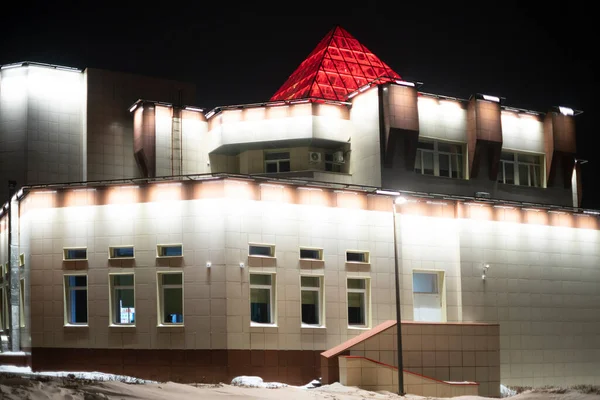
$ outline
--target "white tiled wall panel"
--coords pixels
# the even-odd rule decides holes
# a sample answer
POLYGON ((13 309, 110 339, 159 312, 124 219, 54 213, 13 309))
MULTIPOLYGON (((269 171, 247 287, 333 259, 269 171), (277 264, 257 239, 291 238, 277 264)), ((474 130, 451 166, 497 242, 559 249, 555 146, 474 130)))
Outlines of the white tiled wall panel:
POLYGON ((503 148, 522 151, 540 153, 545 153, 544 142, 543 124, 539 117, 523 113, 518 113, 502 111, 501 116, 503 143, 503 148))
POLYGON ((467 142, 467 107, 456 101, 446 100, 439 100, 433 97, 427 96, 419 96, 417 104, 418 108, 419 124, 419 136, 424 137, 448 141, 467 142))
POLYGON ((350 112, 350 120, 354 126, 354 130, 351 139, 351 145, 352 151, 350 155, 351 161, 350 172, 353 178, 353 183, 358 185, 381 186, 381 173, 379 127, 379 101, 377 88, 372 88, 353 99, 352 108, 350 112))

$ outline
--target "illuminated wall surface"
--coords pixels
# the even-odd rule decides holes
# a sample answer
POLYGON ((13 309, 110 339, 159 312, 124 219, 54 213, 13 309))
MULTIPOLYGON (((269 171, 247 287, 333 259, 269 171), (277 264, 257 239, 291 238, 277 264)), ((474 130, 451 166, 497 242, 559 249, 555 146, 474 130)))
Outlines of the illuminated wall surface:
MULTIPOLYGON (((171 183, 145 188, 130 187, 72 191, 59 196, 55 193, 31 193, 24 202, 21 224, 21 246, 24 250, 32 305, 25 310, 32 347, 45 347, 320 350, 331 348, 363 331, 347 327, 346 277, 370 278, 369 313, 370 327, 395 317, 394 305, 392 219, 389 198, 228 181, 199 184, 193 187, 171 183), (177 329, 157 326, 156 271, 184 271, 184 327, 177 329), (135 272, 136 329, 109 328, 108 272, 135 272), (252 272, 274 273, 276 284, 275 326, 251 328, 248 274, 252 272), (88 273, 89 329, 63 326, 63 274, 73 272, 88 273), (324 276, 324 328, 301 328, 299 274, 324 276), (156 244, 183 243, 184 258, 179 261, 156 259, 156 244), (135 262, 108 261, 107 247, 126 244, 135 245, 135 262), (63 247, 87 246, 88 263, 63 263, 63 247), (275 258, 248 257, 248 243, 275 244, 275 258), (370 265, 345 263, 346 249, 370 251, 370 265), (324 261, 299 261, 299 246, 322 248, 324 261), (143 198, 150 202, 138 203, 143 198)), ((398 233, 401 260, 402 318, 413 320, 412 274, 414 270, 443 272, 446 321, 500 322, 501 338, 501 382, 514 385, 598 383, 600 376, 600 323, 597 318, 600 308, 600 239, 597 217, 564 215, 544 217, 538 212, 413 203, 399 210, 398 233), (486 279, 482 281, 482 267, 490 264, 486 279)), ((462 340, 466 350, 475 344, 462 340)))
MULTIPOLYGON (((83 166, 85 162, 84 141, 82 129, 85 112, 84 102, 85 96, 85 86, 82 72, 76 71, 67 71, 33 66, 16 68, 2 69, 0 73, 0 149, 2 149, 2 161, 0 165, 0 177, 4 183, 10 178, 19 182, 37 182, 41 183, 79 181, 83 180, 83 166)), ((7 197, 6 183, 0 185, 0 197, 4 201, 7 197)))

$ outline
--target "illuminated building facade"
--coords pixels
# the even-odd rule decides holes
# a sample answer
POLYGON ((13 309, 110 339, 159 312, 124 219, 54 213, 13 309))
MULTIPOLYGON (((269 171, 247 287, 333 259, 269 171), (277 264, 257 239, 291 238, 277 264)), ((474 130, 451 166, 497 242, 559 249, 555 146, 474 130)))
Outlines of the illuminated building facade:
MULTIPOLYGON (((190 106, 193 86, 97 70, 67 71, 32 64, 3 67, 0 77, 0 143, 4 148, 0 176, 26 184, 3 209, 0 219, 0 265, 4 265, 1 301, 4 350, 23 351, 34 369, 92 369, 157 379, 213 382, 244 374, 293 383, 305 382, 322 374, 320 353, 395 318, 393 228, 398 235, 402 317, 418 332, 404 337, 405 369, 441 380, 479 382, 481 395, 498 395, 499 383, 521 385, 600 383, 600 239, 597 212, 579 208, 581 195, 575 151, 574 110, 558 106, 545 113, 508 107, 500 97, 476 94, 466 101, 422 92, 419 84, 406 81, 340 27, 333 29, 268 102, 203 109, 190 106), (54 73, 74 88, 58 97, 54 73), (394 207, 392 200, 400 194, 409 201, 394 207), (398 224, 392 224, 392 206, 398 211, 398 224)), ((367 357, 394 365, 394 348, 386 348, 382 340, 378 349, 363 349, 367 357)))

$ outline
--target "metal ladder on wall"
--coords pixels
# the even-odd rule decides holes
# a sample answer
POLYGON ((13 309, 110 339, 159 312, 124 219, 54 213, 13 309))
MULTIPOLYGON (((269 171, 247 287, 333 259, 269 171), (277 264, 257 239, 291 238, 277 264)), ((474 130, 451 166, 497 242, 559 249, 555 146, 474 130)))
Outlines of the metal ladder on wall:
POLYGON ((181 109, 173 106, 172 113, 172 128, 171 141, 172 139, 171 148, 171 158, 172 176, 182 175, 182 144, 181 113, 181 109))

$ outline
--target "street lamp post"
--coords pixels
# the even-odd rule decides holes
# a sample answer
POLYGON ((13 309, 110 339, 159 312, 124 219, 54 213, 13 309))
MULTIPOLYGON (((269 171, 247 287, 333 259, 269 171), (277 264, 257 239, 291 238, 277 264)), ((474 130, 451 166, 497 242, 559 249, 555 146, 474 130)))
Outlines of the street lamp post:
POLYGON ((396 205, 402 204, 406 202, 406 198, 397 195, 394 200, 392 205, 393 217, 393 231, 394 253, 395 283, 396 310, 397 344, 398 384, 398 395, 404 395, 403 370, 402 341, 401 330, 401 314, 400 291, 399 273, 398 248, 397 236, 396 213, 396 205))
POLYGON ((396 205, 400 205, 406 203, 407 199, 399 194, 400 192, 382 190, 378 190, 377 193, 380 194, 389 195, 393 196, 392 206, 393 224, 393 234, 394 256, 395 278, 396 316, 397 340, 397 355, 398 377, 398 395, 404 395, 403 366, 401 327, 401 312, 400 293, 399 270, 398 243, 397 239, 396 210, 396 205))

